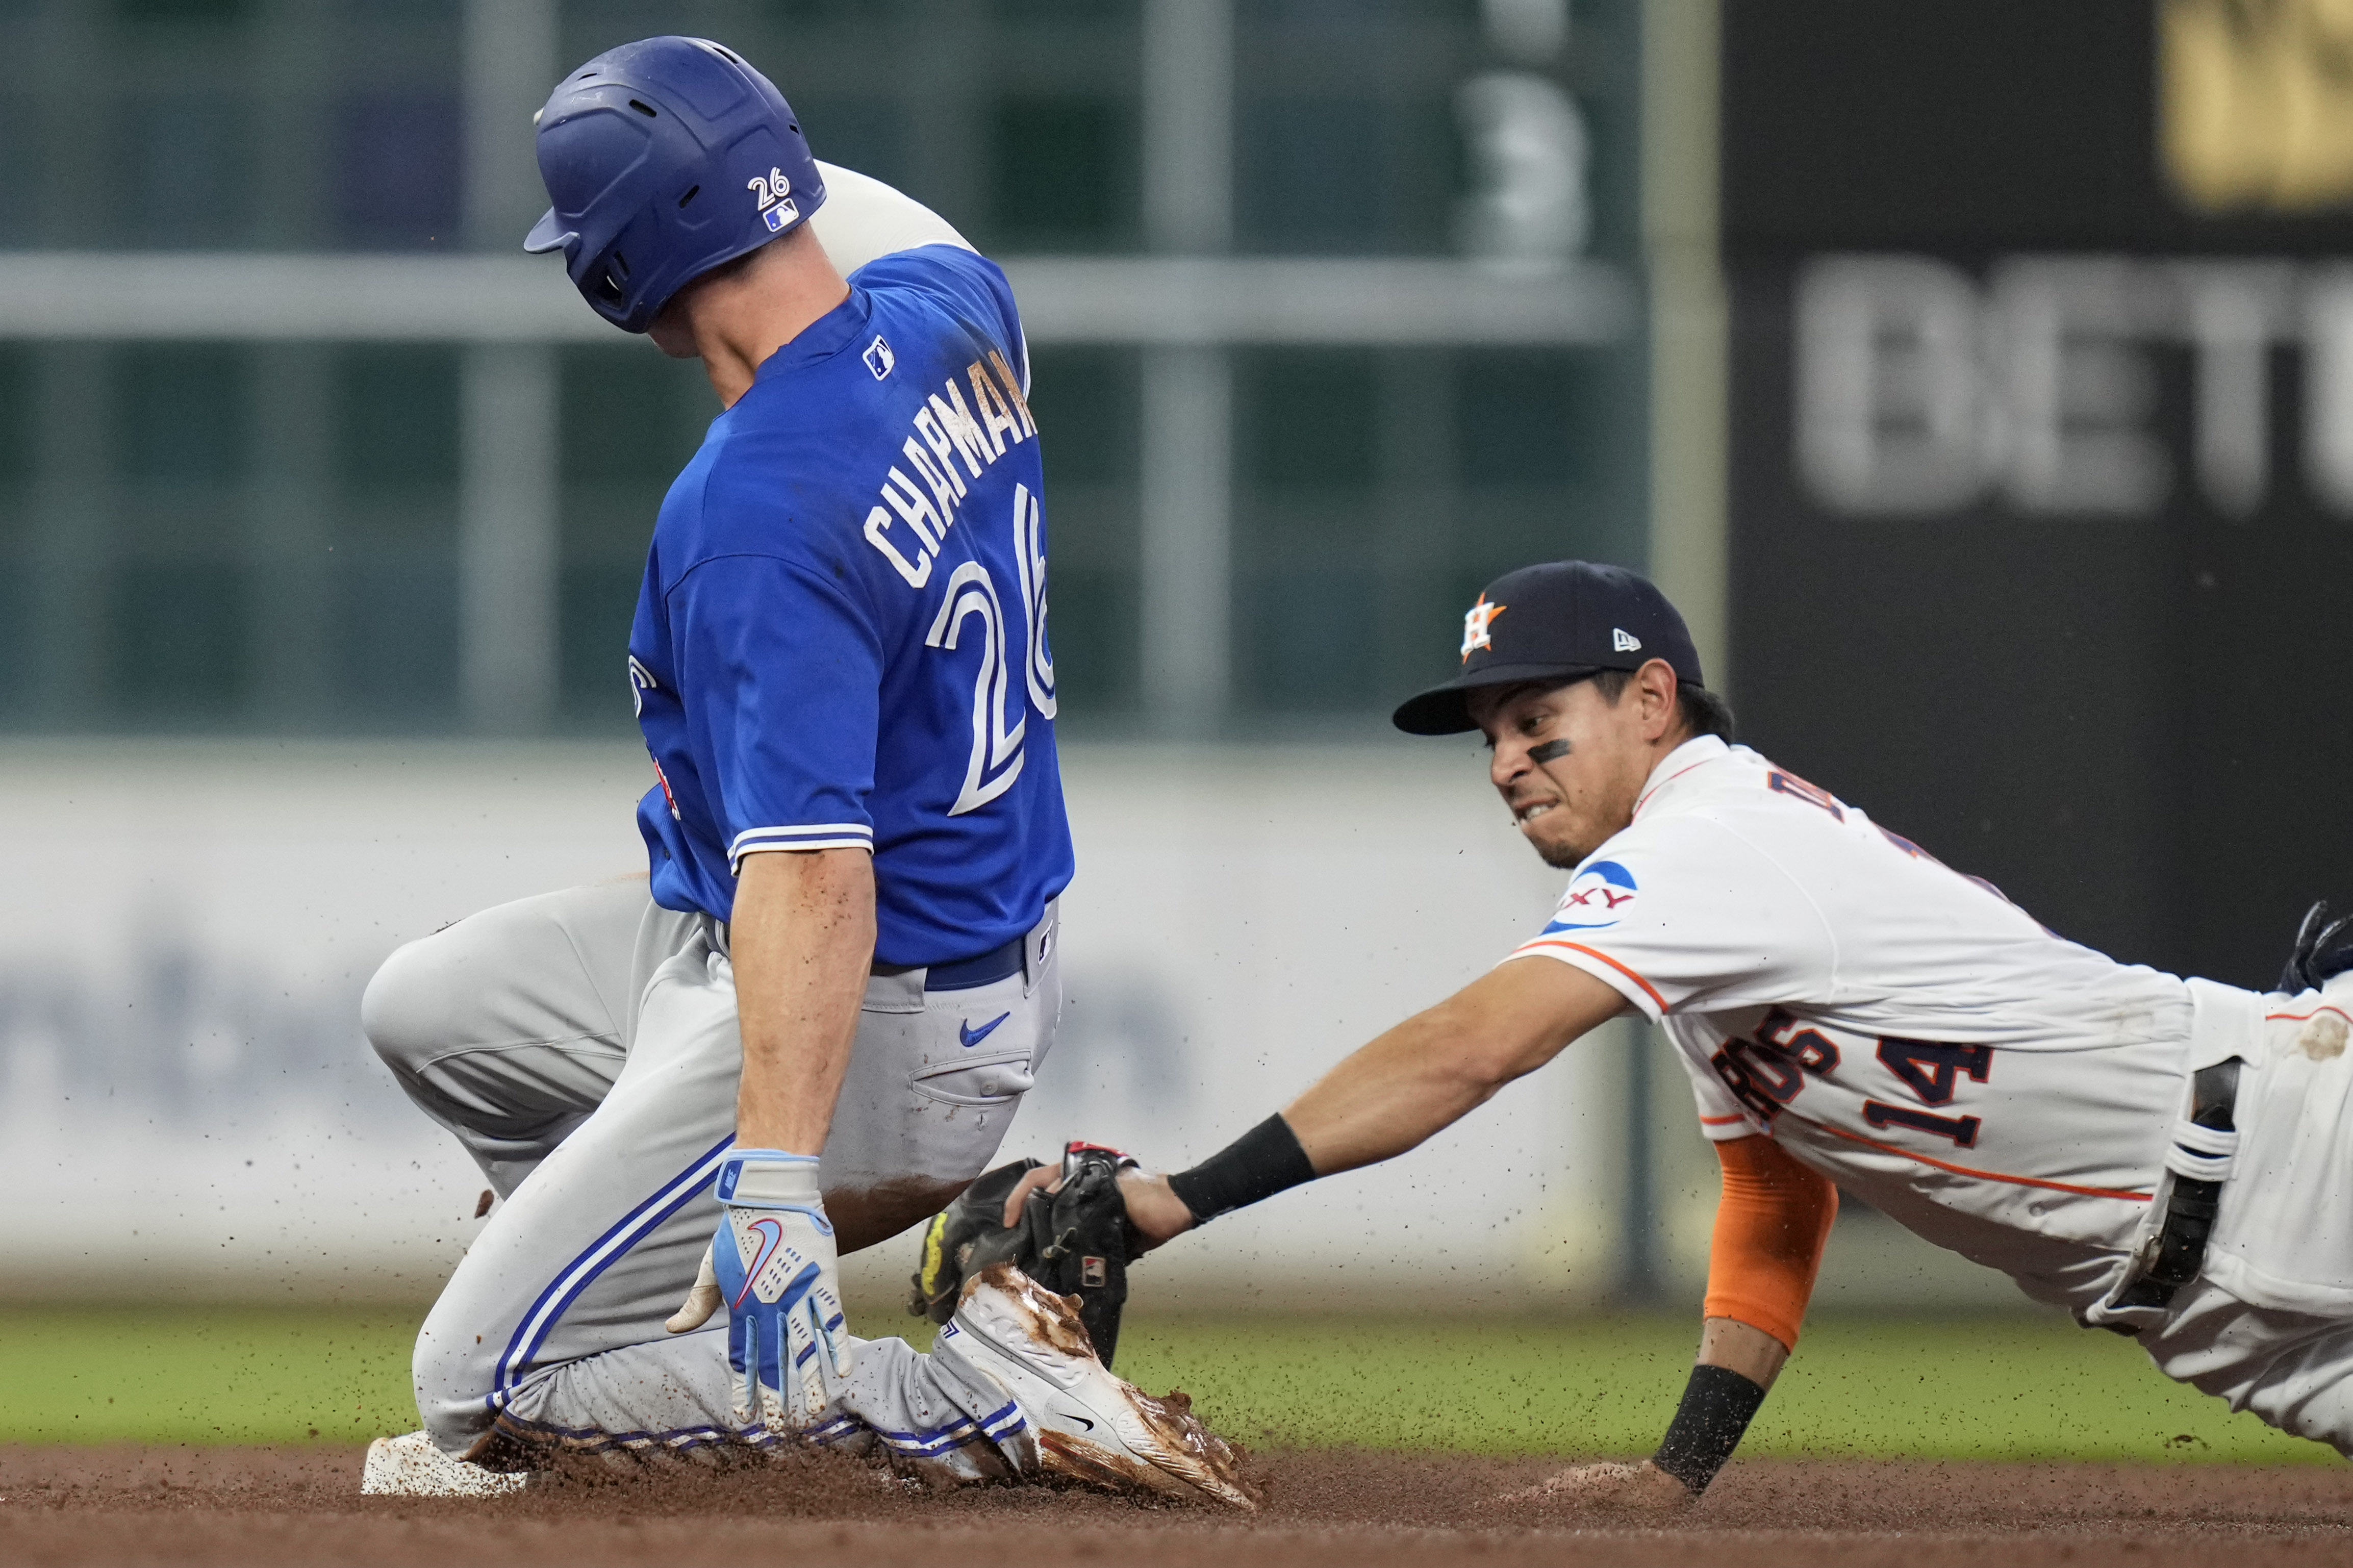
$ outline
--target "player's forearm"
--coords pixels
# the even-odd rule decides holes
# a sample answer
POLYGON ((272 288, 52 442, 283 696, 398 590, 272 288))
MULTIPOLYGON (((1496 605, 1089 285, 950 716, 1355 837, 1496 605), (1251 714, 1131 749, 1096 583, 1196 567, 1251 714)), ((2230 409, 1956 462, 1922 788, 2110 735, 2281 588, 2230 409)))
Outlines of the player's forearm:
POLYGON ((1733 1318, 1709 1317, 1704 1319, 1697 1364, 1721 1367, 1738 1373, 1768 1391, 1789 1355, 1788 1348, 1767 1331, 1733 1318))
POLYGON ((1539 957, 1504 964, 1440 1005, 1398 1025, 1343 1061, 1282 1112, 1320 1176, 1378 1162, 1411 1149, 1485 1102, 1506 1083, 1546 1064, 1571 1041, 1623 1008, 1617 993, 1580 971, 1539 957))
POLYGON ((744 1050, 737 1119, 737 1145, 816 1155, 823 1145, 846 1070, 876 942, 871 858, 861 849, 748 854, 743 860, 729 932, 744 1050))
POLYGON ((1410 1150, 1485 1102, 1506 1081, 1490 1058, 1467 1033, 1464 1021, 1442 1006, 1406 1020, 1352 1054, 1282 1112, 1320 1176, 1377 1163, 1410 1150))
MULTIPOLYGON (((1406 1152, 1474 1109, 1506 1083, 1545 1064, 1569 1043, 1626 1008, 1619 993, 1580 970, 1543 958, 1525 958, 1505 963, 1446 1001, 1385 1033, 1340 1064, 1279 1116, 1269 1119, 1205 1162, 1168 1176, 1123 1178, 1131 1220, 1150 1247, 1198 1224, 1314 1178, 1366 1164, 1406 1152)), ((1008 1221, 1018 1211, 1018 1194, 1007 1206, 1008 1221)))
POLYGON ((1767 1331, 1735 1319, 1711 1317, 1704 1320, 1700 1352, 1672 1423, 1647 1467, 1662 1477, 1672 1477, 1692 1498, 1703 1493, 1738 1445, 1788 1355, 1787 1346, 1767 1331))

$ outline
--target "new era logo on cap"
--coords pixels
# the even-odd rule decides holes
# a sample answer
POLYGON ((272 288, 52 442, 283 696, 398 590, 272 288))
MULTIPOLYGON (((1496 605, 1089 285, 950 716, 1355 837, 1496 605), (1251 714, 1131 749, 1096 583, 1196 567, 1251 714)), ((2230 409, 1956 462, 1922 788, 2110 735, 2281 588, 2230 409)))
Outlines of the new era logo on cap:
POLYGON ((1641 640, 1621 628, 1612 628, 1612 647, 1614 651, 1624 652, 1639 651, 1642 647, 1641 640))

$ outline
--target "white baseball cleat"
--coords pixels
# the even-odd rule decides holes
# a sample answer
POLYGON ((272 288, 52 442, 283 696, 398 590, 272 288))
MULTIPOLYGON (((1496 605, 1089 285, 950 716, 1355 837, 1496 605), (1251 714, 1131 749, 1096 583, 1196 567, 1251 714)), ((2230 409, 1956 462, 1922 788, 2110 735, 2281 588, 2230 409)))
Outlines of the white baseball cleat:
POLYGON ((1003 1390, 1026 1423, 1027 1432, 992 1420, 989 1434, 1023 1471, 1060 1476, 1115 1491, 1144 1491, 1254 1510, 1258 1500, 1240 1477, 1235 1451, 1195 1417, 1181 1393, 1155 1400, 1113 1374, 1099 1361, 1071 1300, 1047 1290, 1008 1263, 987 1268, 967 1279, 955 1314, 935 1341, 934 1355, 1003 1390))
POLYGON ((365 1453, 361 1489, 362 1495, 474 1497, 496 1497, 520 1491, 529 1479, 524 1474, 502 1474, 442 1453, 423 1430, 396 1436, 374 1438, 365 1453))

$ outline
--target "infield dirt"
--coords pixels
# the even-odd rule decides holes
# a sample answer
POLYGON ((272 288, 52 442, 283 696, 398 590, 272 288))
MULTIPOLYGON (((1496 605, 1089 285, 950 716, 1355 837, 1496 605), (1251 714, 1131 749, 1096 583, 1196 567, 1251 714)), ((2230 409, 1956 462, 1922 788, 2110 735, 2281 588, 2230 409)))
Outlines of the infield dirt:
POLYGON ((754 1471, 569 1476, 515 1498, 486 1502, 359 1498, 359 1451, 322 1445, 292 1448, 0 1447, 0 1563, 76 1568, 90 1564, 386 1564, 397 1568, 647 1565, 839 1563, 865 1568, 1057 1568, 1060 1564, 1144 1563, 1223 1568, 1554 1563, 1662 1565, 1700 1560, 1785 1568, 2000 1562, 2007 1568, 2118 1561, 2142 1565, 2353 1563, 2353 1468, 1977 1464, 1920 1461, 1761 1461, 1732 1465, 1700 1506, 1664 1528, 1489 1500, 1551 1473, 1559 1461, 1331 1451, 1271 1452, 1250 1461, 1269 1500, 1253 1517, 1048 1489, 988 1488, 933 1496, 850 1462, 812 1462, 754 1471))

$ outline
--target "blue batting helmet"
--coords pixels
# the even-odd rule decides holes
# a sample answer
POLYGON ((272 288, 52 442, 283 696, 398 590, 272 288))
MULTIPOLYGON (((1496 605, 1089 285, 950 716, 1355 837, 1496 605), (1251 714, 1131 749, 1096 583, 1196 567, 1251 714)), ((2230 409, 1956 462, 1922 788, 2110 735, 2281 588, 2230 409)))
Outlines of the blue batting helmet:
POLYGON ((626 44, 592 58, 558 85, 538 117, 535 150, 553 205, 523 242, 527 252, 564 251, 569 276, 592 308, 623 330, 641 333, 681 286, 709 269, 750 251, 804 223, 825 199, 824 183, 790 106, 768 79, 731 50, 707 40, 670 36, 626 44))

